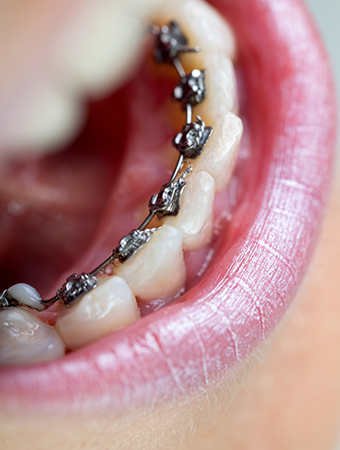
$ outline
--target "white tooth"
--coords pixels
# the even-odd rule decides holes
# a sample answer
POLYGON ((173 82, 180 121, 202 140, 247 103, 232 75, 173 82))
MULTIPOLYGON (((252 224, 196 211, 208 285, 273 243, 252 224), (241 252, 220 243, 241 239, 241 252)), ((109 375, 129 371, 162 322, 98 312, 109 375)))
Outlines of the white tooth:
POLYGON ((206 76, 205 80, 207 93, 206 98, 203 103, 195 107, 194 113, 201 116, 208 126, 212 126, 214 131, 202 153, 198 158, 192 161, 193 171, 207 171, 216 181, 216 192, 224 189, 228 184, 236 157, 243 129, 241 120, 231 112, 237 112, 238 106, 236 78, 231 59, 235 57, 236 47, 235 39, 230 27, 220 15, 206 3, 199 0, 170 0, 162 11, 162 16, 166 21, 174 17, 179 20, 190 33, 190 44, 200 46, 202 50, 198 55, 183 55, 184 66, 197 64, 197 58, 201 58, 200 64, 206 69, 206 76))
POLYGON ((82 121, 83 116, 83 112, 80 106, 72 99, 51 88, 39 86, 38 91, 29 93, 25 103, 16 113, 14 117, 8 117, 6 126, 1 126, 0 137, 2 152, 8 152, 19 151, 23 154, 27 153, 31 156, 45 154, 47 149, 54 149, 69 140, 82 121))
POLYGON ((198 158, 192 161, 192 166, 195 171, 203 170, 208 172, 215 180, 216 186, 216 191, 220 191, 228 185, 233 168, 235 162, 240 141, 242 135, 243 127, 241 119, 230 112, 221 117, 213 126, 214 131, 202 153, 198 158))
POLYGON ((205 58, 206 75, 205 79, 207 90, 206 100, 199 106, 200 115, 209 116, 215 120, 219 120, 221 116, 230 111, 237 112, 238 108, 238 103, 236 82, 236 78, 233 64, 230 58, 221 52, 212 52, 205 58))
POLYGON ((42 322, 35 316, 31 313, 21 308, 20 307, 0 311, 0 365, 23 364, 41 362, 59 358, 65 354, 64 344, 57 332, 54 328, 42 322))
POLYGON ((36 309, 39 310, 43 310, 44 306, 40 303, 41 297, 37 290, 31 286, 25 283, 19 283, 12 286, 7 290, 9 295, 13 298, 21 303, 36 309))
POLYGON ((161 229, 155 232, 150 241, 129 260, 116 268, 116 273, 120 276, 124 277, 130 286, 134 294, 143 301, 147 301, 162 298, 171 297, 179 293, 185 282, 185 267, 183 258, 182 243, 182 238, 180 232, 170 225, 164 225, 161 229))
MULTIPOLYGON (((236 45, 234 35, 230 27, 225 20, 219 13, 208 4, 200 0, 170 0, 162 10, 161 16, 165 20, 176 18, 185 29, 190 31, 190 38, 189 45, 197 45, 201 47, 201 54, 204 59, 211 52, 222 51, 232 59, 235 57, 236 49, 236 45)), ((197 57, 196 55, 189 56, 185 59, 188 61, 197 57)))
POLYGON ((79 302, 68 308, 63 309, 57 321, 56 328, 64 341, 67 348, 74 350, 80 348, 105 336, 111 332, 127 325, 135 321, 140 317, 138 307, 135 298, 125 280, 117 276, 113 276, 109 279, 104 281, 96 288, 84 296, 79 302))
POLYGON ((211 239, 213 214, 212 214, 215 191, 215 182, 212 176, 204 171, 191 173, 186 180, 187 184, 182 195, 180 205, 180 210, 177 216, 169 217, 165 218, 165 223, 173 226, 180 231, 183 239, 183 250, 194 250, 208 243, 211 239))
MULTIPOLYGON (((5 106, 9 89, 0 90, 0 154, 21 154, 29 156, 44 154, 54 150, 75 136, 82 123, 83 113, 81 102, 83 97, 95 93, 102 94, 117 86, 138 63, 143 54, 140 50, 142 45, 141 38, 145 34, 152 15, 166 0, 127 0, 119 2, 115 0, 86 0, 68 7, 68 15, 64 14, 61 26, 56 30, 54 21, 49 35, 48 54, 38 55, 37 60, 25 58, 28 62, 22 64, 22 58, 16 77, 12 83, 15 87, 10 93, 10 107, 5 106), (38 76, 33 75, 33 64, 38 72, 38 76), (41 83, 49 85, 49 89, 42 88, 41 83), (23 84, 26 91, 21 92, 23 84)), ((25 41, 18 48, 22 53, 26 52, 25 41)), ((29 17, 25 26, 31 25, 29 17)))
POLYGON ((66 84, 76 91, 83 90, 93 93, 102 93, 116 86, 138 63, 142 54, 141 49, 142 43, 140 38, 147 34, 148 17, 155 8, 160 6, 166 0, 148 0, 138 1, 132 0, 119 2, 113 0, 86 1, 69 23, 59 41, 56 54, 56 67, 66 84))

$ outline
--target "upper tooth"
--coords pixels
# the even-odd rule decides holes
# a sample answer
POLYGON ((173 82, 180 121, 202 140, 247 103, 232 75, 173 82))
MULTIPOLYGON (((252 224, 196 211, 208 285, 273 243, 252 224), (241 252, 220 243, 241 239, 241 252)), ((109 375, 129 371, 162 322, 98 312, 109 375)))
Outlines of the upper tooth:
MULTIPOLYGON (((14 64, 15 76, 11 79, 8 87, 0 75, 0 146, 1 154, 6 153, 12 155, 16 152, 30 155, 53 150, 71 138, 78 132, 83 114, 81 102, 84 96, 95 93, 100 93, 119 84, 129 71, 138 64, 141 43, 136 43, 141 36, 146 34, 146 25, 151 15, 165 0, 134 0, 119 2, 115 0, 88 1, 71 3, 67 14, 56 6, 54 13, 47 14, 45 7, 40 19, 38 14, 27 15, 20 30, 21 45, 16 48, 17 63, 14 64), (37 30, 37 42, 31 42, 33 25, 37 30), (39 46, 44 44, 43 39, 48 41, 48 51, 43 52, 39 46), (32 15, 35 19, 34 26, 30 21, 32 15), (25 33, 27 34, 28 48, 26 48, 25 33), (59 20, 60 27, 56 28, 55 23, 59 20)), ((13 7, 11 19, 14 23, 16 11, 13 7)))
POLYGON ((45 361, 57 358, 63 356, 65 351, 64 344, 57 332, 54 328, 42 322, 35 316, 22 308, 14 308, 0 311, 0 364, 6 365, 17 364, 33 363, 45 361))
POLYGON ((41 153, 46 153, 46 148, 54 149, 67 141, 73 135, 74 131, 82 122, 83 112, 78 103, 70 97, 66 96, 55 88, 40 85, 35 91, 26 93, 24 97, 26 101, 14 115, 8 114, 6 120, 6 124, 0 124, 0 142, 4 151, 13 153, 13 151, 29 151, 29 155, 38 155, 41 153))
POLYGON ((182 243, 182 238, 180 232, 170 225, 165 225, 154 234, 150 241, 129 260, 116 268, 116 273, 126 279, 136 297, 144 301, 152 300, 162 298, 171 297, 179 293, 185 282, 185 267, 183 258, 182 243))
POLYGON ((177 216, 166 218, 164 222, 176 227, 181 232, 183 240, 183 250, 193 250, 202 246, 210 241, 212 232, 212 223, 213 217, 212 213, 215 190, 215 182, 212 176, 205 172, 195 172, 186 179, 187 184, 182 195, 180 203, 180 210, 177 216))
POLYGON ((127 0, 120 2, 113 0, 82 1, 81 8, 72 16, 66 25, 56 47, 55 68, 66 84, 76 91, 80 89, 93 93, 101 93, 109 88, 113 89, 138 63, 141 52, 142 43, 140 37, 146 35, 148 23, 150 16, 157 9, 161 7, 165 0, 137 0, 127 0))
POLYGON ((83 8, 73 17, 70 25, 64 32, 60 38, 57 49, 56 65, 55 67, 59 74, 72 90, 84 90, 96 92, 106 89, 114 80, 118 80, 138 56, 136 42, 136 33, 138 33, 137 22, 127 15, 123 9, 123 2, 119 7, 113 2, 100 0, 96 2, 86 2, 83 8))
POLYGON ((121 278, 117 276, 113 276, 107 280, 104 280, 99 286, 84 296, 79 302, 68 308, 63 309, 57 322, 56 327, 68 348, 74 350, 82 347, 97 340, 115 330, 123 327, 133 322, 139 318, 139 312, 135 298, 126 282, 121 278))

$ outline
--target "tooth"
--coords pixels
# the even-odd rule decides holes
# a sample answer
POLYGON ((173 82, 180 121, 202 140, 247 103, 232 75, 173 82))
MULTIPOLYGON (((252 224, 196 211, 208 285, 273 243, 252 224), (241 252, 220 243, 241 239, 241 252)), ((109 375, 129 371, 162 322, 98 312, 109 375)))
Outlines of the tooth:
POLYGON ((126 279, 132 290, 135 296, 143 301, 147 301, 162 298, 171 297, 179 293, 185 282, 185 267, 183 258, 182 243, 182 238, 180 232, 170 225, 163 225, 163 227, 154 233, 150 241, 129 260, 116 268, 116 274, 126 279))
POLYGON ((206 76, 206 82, 207 90, 206 101, 199 107, 200 113, 198 113, 204 117, 211 116, 213 120, 220 120, 228 111, 237 112, 238 108, 237 90, 236 83, 236 78, 233 64, 230 58, 221 52, 212 52, 205 58, 206 76))
POLYGON ((139 310, 135 298, 125 280, 117 276, 114 276, 104 281, 96 288, 84 296, 79 302, 68 308, 64 308, 61 312, 56 324, 56 328, 64 341, 68 349, 74 350, 80 348, 105 336, 111 332, 127 325, 135 321, 139 318, 139 310))
MULTIPOLYGON (((7 105, 8 89, 0 91, 0 154, 21 154, 30 156, 44 154, 54 150, 75 136, 79 129, 83 118, 82 98, 91 94, 102 94, 117 86, 137 64, 141 55, 141 37, 146 35, 150 17, 166 0, 137 0, 127 0, 121 3, 114 0, 89 0, 69 5, 68 14, 63 14, 61 27, 55 27, 55 19, 48 35, 48 54, 35 55, 30 59, 26 54, 25 42, 18 46, 26 62, 20 65, 15 82, 15 87, 9 96, 11 104, 7 105), (49 89, 41 88, 41 84, 47 84, 49 89), (31 75, 38 71, 38 76, 31 75)), ((44 23, 40 25, 43 30, 49 25, 44 23)), ((26 26, 31 24, 28 17, 26 26)), ((46 36, 42 30, 41 35, 46 36)))
POLYGON ((44 305, 40 303, 41 297, 37 290, 31 286, 25 283, 19 283, 12 286, 7 290, 9 296, 21 303, 38 310, 44 310, 44 305))
POLYGON ((83 113, 79 105, 71 98, 69 98, 52 88, 40 86, 37 92, 26 94, 29 96, 26 100, 25 106, 20 107, 16 112, 14 117, 8 116, 6 126, 1 124, 0 139, 2 148, 1 153, 7 152, 13 155, 13 151, 34 156, 47 153, 47 149, 52 150, 66 142, 71 137, 82 121, 83 113))
POLYGON ((200 115, 208 126, 212 126, 214 131, 202 153, 198 158, 192 161, 193 171, 206 171, 215 179, 217 192, 225 188, 228 184, 236 157, 243 129, 241 120, 234 114, 238 109, 236 78, 232 62, 236 52, 236 44, 232 30, 222 17, 207 4, 199 0, 174 0, 168 2, 162 11, 162 16, 166 21, 175 17, 189 31, 190 45, 198 45, 202 51, 196 55, 182 55, 181 59, 186 70, 193 66, 206 69, 206 98, 203 103, 194 108, 194 115, 200 115), (202 58, 198 63, 198 57, 202 58))
POLYGON ((180 203, 180 210, 177 216, 165 218, 165 223, 173 226, 180 231, 183 241, 183 250, 194 250, 208 243, 211 239, 213 214, 212 214, 215 191, 215 182, 212 176, 206 172, 202 171, 192 173, 186 180, 187 184, 183 192, 180 203))
POLYGON ((23 364, 41 362, 58 358, 64 355, 65 351, 63 342, 56 330, 52 327, 42 322, 35 316, 22 308, 18 307, 0 311, 0 365, 23 364))
POLYGON ((144 0, 136 5, 134 0, 119 2, 112 0, 99 0, 95 2, 86 2, 72 19, 58 42, 56 54, 56 69, 64 79, 63 83, 69 84, 72 90, 85 90, 94 94, 106 92, 108 88, 113 89, 138 64, 141 54, 141 37, 147 34, 148 17, 155 9, 160 7, 165 0, 144 0))
POLYGON ((241 119, 229 112, 222 118, 213 125, 214 131, 202 153, 197 159, 192 161, 192 166, 195 171, 207 171, 215 180, 217 192, 223 189, 228 185, 235 162, 240 141, 242 135, 243 127, 241 119))

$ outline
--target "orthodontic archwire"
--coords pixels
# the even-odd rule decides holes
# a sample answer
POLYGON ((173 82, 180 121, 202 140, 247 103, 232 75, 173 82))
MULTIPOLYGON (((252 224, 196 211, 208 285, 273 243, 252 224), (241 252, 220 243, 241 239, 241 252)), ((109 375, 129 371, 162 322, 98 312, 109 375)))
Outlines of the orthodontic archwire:
POLYGON ((195 122, 192 121, 193 107, 204 101, 206 95, 205 80, 205 70, 194 69, 190 72, 186 73, 179 58, 180 53, 195 53, 200 51, 200 47, 190 47, 186 38, 177 21, 173 20, 160 28, 156 25, 150 25, 149 30, 155 37, 153 56, 157 63, 169 63, 174 66, 180 78, 178 84, 173 91, 173 98, 181 104, 182 108, 186 113, 186 122, 181 131, 174 138, 172 143, 179 153, 177 163, 169 181, 162 186, 158 194, 152 195, 148 205, 149 213, 140 226, 123 237, 107 259, 89 273, 73 274, 68 277, 66 281, 57 291, 55 296, 49 299, 42 299, 36 289, 26 283, 19 283, 5 290, 0 296, 0 310, 20 306, 32 308, 41 311, 58 302, 67 307, 75 303, 98 285, 98 279, 110 265, 122 264, 127 260, 133 257, 152 237, 160 228, 147 228, 150 223, 156 216, 160 219, 169 215, 175 216, 179 213, 181 196, 186 185, 185 179, 193 169, 190 165, 190 160, 199 157, 213 131, 212 127, 206 126, 201 117, 197 116, 195 122), (186 169, 182 171, 186 164, 186 169))

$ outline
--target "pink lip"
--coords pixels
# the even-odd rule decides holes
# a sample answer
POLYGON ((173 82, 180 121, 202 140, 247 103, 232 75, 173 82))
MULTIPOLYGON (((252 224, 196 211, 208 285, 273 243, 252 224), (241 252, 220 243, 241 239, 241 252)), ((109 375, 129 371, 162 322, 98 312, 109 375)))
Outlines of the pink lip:
POLYGON ((1 408, 58 411, 98 410, 108 407, 118 410, 142 405, 146 406, 192 393, 225 374, 246 358, 268 335, 283 315, 299 284, 313 250, 320 226, 330 179, 336 129, 335 96, 328 60, 317 33, 304 6, 296 0, 211 0, 212 4, 226 16, 234 28, 240 47, 239 63, 246 95, 246 118, 248 122, 256 175, 251 177, 242 205, 236 213, 230 229, 223 239, 215 262, 199 284, 186 294, 181 303, 159 311, 127 328, 59 361, 32 367, 2 370, 0 388, 1 408))

